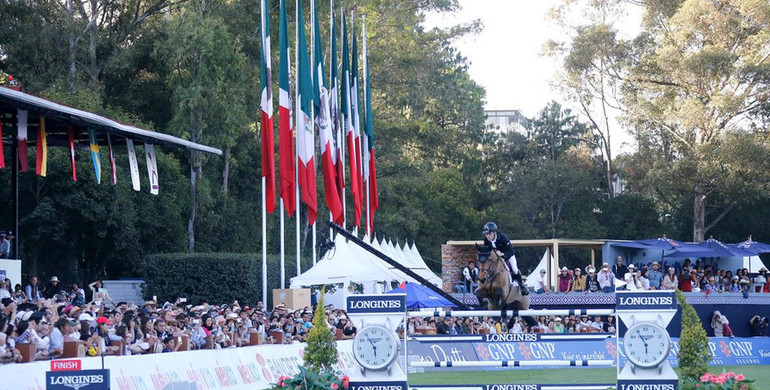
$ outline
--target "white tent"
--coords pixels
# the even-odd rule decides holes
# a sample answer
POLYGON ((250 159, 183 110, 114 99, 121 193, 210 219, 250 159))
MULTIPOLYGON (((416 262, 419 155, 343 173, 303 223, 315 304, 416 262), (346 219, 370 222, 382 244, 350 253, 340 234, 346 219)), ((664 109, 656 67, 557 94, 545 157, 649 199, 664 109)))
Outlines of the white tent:
POLYGON ((290 284, 293 289, 303 286, 338 283, 347 283, 351 281, 363 284, 365 292, 377 292, 375 285, 379 282, 388 282, 392 280, 403 280, 401 276, 383 268, 372 259, 372 255, 366 256, 354 250, 354 246, 348 243, 340 234, 335 239, 335 248, 327 252, 323 258, 315 264, 312 268, 298 276, 290 279, 290 284))
MULTIPOLYGON (((297 277, 291 278, 291 287, 295 288, 303 286, 337 283, 343 283, 347 286, 350 281, 363 284, 365 293, 382 292, 377 283, 396 281, 418 282, 416 280, 359 246, 350 242, 341 235, 336 235, 335 240, 335 248, 325 254, 324 258, 317 262, 313 267, 297 277)), ((405 267, 410 269, 430 282, 439 286, 441 285, 441 278, 429 269, 414 247, 408 252, 395 248, 383 239, 380 243, 376 239, 371 241, 371 246, 405 267), (411 254, 417 252, 417 257, 411 254)), ((391 286, 385 286, 388 290, 391 286)), ((367 237, 364 241, 369 242, 367 237)))
MULTIPOLYGON (((540 270, 547 270, 549 262, 547 258, 547 251, 541 259, 541 260, 530 275, 526 276, 526 280, 525 284, 529 287, 537 288, 537 280, 539 276, 540 270)), ((557 276, 555 272, 551 272, 551 281, 550 285, 555 286, 557 282, 557 276)), ((553 256, 551 256, 551 263, 553 260, 553 256)))

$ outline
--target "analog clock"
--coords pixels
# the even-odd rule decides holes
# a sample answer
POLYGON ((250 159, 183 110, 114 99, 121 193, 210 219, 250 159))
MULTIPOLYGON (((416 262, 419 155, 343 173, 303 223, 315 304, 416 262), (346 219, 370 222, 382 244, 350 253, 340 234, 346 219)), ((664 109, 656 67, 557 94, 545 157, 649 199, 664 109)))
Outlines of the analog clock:
POLYGON ((382 325, 370 325, 360 330, 353 340, 353 353, 356 360, 364 369, 373 370, 373 371, 386 369, 393 363, 398 356, 399 342, 397 335, 393 331, 382 325))
POLYGON ((670 339, 666 329, 654 323, 638 323, 627 330, 624 337, 624 349, 627 359, 635 366, 647 368, 655 367, 665 361, 670 351, 670 339))

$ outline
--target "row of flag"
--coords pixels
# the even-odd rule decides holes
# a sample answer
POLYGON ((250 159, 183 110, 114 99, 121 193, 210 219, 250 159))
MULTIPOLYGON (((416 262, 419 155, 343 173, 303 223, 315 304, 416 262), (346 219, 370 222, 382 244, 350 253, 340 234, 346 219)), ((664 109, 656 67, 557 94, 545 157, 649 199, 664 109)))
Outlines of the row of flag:
MULTIPOLYGON (((47 130, 46 118, 41 115, 39 119, 36 149, 36 163, 35 170, 36 174, 43 177, 47 176, 48 154, 48 145, 49 137, 47 130)), ((17 115, 19 170, 23 172, 28 172, 28 124, 29 114, 27 110, 17 109, 17 115)), ((157 163, 153 144, 145 143, 145 152, 151 193, 155 195, 159 194, 159 184, 157 163)), ((92 129, 88 129, 89 150, 91 154, 97 183, 101 184, 101 160, 100 149, 97 132, 92 129)), ((138 163, 133 140, 126 138, 125 140, 127 147, 133 189, 139 191, 141 187, 138 163)), ((70 125, 67 130, 67 140, 72 170, 72 180, 77 182, 77 171, 75 159, 76 140, 74 127, 70 125)), ((115 158, 111 134, 107 133, 108 154, 111 170, 111 181, 113 185, 117 184, 117 178, 115 158)), ((5 168, 5 157, 2 149, 0 146, 0 168, 5 168)), ((0 122, 0 139, 2 139, 2 126, 0 122)))
MULTIPOLYGON (((309 53, 302 9, 302 0, 296 0, 296 63, 295 98, 298 103, 297 112, 292 112, 291 56, 289 42, 286 0, 280 0, 279 22, 279 157, 280 163, 278 193, 289 216, 297 209, 299 199, 307 205, 310 225, 316 221, 318 209, 316 184, 315 135, 317 131, 320 143, 321 168, 324 186, 324 199, 334 221, 343 226, 348 218, 345 208, 345 150, 347 155, 349 185, 354 207, 353 225, 358 228, 365 206, 367 234, 372 232, 374 213, 378 206, 370 88, 366 47, 365 22, 363 28, 363 89, 359 78, 358 47, 354 23, 352 27, 352 56, 349 50, 347 24, 341 11, 342 63, 339 75, 337 56, 337 28, 331 11, 329 74, 325 67, 322 40, 315 2, 311 0, 313 52, 309 53), (297 184, 301 192, 297 198, 297 184)), ((262 0, 261 37, 261 117, 262 175, 265 180, 265 209, 271 214, 276 207, 275 184, 275 150, 273 128, 273 93, 271 80, 272 62, 268 0, 262 0)))

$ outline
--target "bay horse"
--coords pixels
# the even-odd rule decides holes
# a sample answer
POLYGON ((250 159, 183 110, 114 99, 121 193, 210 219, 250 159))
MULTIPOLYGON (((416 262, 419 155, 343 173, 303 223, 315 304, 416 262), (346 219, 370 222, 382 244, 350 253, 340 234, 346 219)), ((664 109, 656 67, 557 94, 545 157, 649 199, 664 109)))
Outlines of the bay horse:
POLYGON ((509 276, 509 272, 507 267, 504 263, 505 260, 495 251, 490 247, 476 244, 476 248, 478 252, 478 267, 479 271, 478 278, 478 287, 474 293, 480 301, 487 298, 487 306, 489 310, 522 310, 529 309, 530 305, 530 301, 529 296, 522 295, 521 289, 527 287, 513 284, 509 276))

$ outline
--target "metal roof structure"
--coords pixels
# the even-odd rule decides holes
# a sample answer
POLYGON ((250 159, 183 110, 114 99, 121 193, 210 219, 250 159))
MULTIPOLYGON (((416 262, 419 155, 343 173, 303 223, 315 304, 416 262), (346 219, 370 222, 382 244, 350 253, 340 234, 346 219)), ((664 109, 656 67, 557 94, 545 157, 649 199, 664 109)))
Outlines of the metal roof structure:
POLYGON ((17 115, 19 109, 28 111, 29 117, 28 147, 37 144, 37 129, 41 115, 46 119, 46 138, 49 146, 68 146, 67 136, 69 127, 75 129, 75 143, 77 149, 88 149, 87 129, 95 130, 100 143, 107 144, 107 135, 116 135, 109 138, 113 144, 125 144, 126 139, 157 145, 168 146, 217 155, 222 155, 222 151, 216 148, 182 139, 171 135, 157 132, 121 123, 116 120, 49 100, 21 91, 17 88, 0 86, 0 121, 5 139, 0 140, 3 145, 13 148, 10 156, 13 223, 17 242, 12 247, 14 258, 18 258, 18 250, 22 235, 19 231, 19 213, 18 209, 19 199, 18 183, 19 169, 18 144, 17 136, 18 132, 17 115))
MULTIPOLYGON (((46 118, 49 135, 56 136, 57 134, 66 135, 67 126, 73 125, 79 133, 86 129, 93 129, 104 134, 109 133, 136 140, 154 144, 183 148, 212 154, 221 155, 223 151, 219 149, 185 140, 174 136, 120 123, 115 120, 86 111, 71 107, 8 87, 0 87, 0 112, 5 112, 10 108, 16 108, 38 113, 46 118)), ((33 116, 30 116, 30 127, 36 127, 33 116)), ((33 139, 29 139, 30 144, 34 144, 33 139)), ((30 136, 37 133, 30 132, 30 136)))

